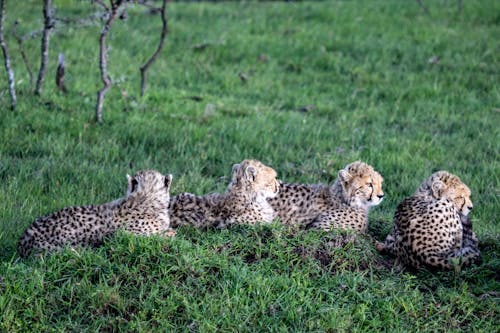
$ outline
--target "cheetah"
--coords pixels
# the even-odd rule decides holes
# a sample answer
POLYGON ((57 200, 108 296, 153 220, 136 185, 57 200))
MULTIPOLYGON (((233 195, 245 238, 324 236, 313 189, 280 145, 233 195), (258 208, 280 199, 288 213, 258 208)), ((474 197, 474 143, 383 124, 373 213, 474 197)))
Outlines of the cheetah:
POLYGON ((279 185, 276 179, 277 174, 275 170, 256 160, 244 160, 239 164, 235 164, 232 169, 232 179, 225 193, 221 194, 216 193, 200 196, 189 193, 183 193, 173 197, 170 206, 170 219, 172 227, 187 225, 203 228, 215 227, 222 228, 234 224, 248 224, 253 225, 260 222, 271 223, 276 215, 267 199, 275 196, 279 190, 279 185))
POLYGON ((18 250, 22 258, 34 253, 49 252, 60 249, 66 246, 96 246, 102 243, 103 239, 121 228, 128 232, 139 235, 146 235, 161 234, 172 237, 173 233, 169 225, 168 209, 170 196, 169 191, 172 179, 172 175, 165 176, 154 170, 138 171, 133 177, 127 176, 127 190, 124 198, 100 205, 66 207, 54 213, 36 219, 20 238, 18 250))
POLYGON ((334 229, 350 229, 362 233, 366 232, 368 224, 368 212, 371 207, 380 204, 384 196, 382 188, 383 177, 371 166, 361 161, 357 161, 349 164, 339 171, 337 180, 332 185, 316 184, 296 184, 282 183, 280 193, 274 198, 268 199, 283 224, 300 227, 321 229, 327 231, 334 229))
POLYGON ((379 242, 375 245, 380 252, 387 252, 395 256, 397 262, 415 269, 423 267, 434 269, 450 270, 457 267, 469 265, 479 259, 480 255, 477 238, 473 231, 468 215, 473 207, 470 190, 457 176, 445 171, 437 171, 422 183, 414 195, 402 201, 398 206, 394 216, 393 228, 383 244, 379 242))

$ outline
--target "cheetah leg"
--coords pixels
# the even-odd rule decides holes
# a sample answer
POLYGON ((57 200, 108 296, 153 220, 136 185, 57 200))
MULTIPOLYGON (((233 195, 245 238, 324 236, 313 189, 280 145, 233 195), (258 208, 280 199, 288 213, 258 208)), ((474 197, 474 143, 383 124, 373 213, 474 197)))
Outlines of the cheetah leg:
POLYGON ((468 247, 463 247, 451 253, 443 254, 429 253, 423 257, 425 258, 425 264, 431 267, 440 269, 451 270, 456 268, 457 266, 462 267, 468 266, 470 265, 479 259, 480 253, 478 249, 473 247, 467 246, 468 247))
POLYGON ((443 254, 432 252, 427 252, 427 251, 421 256, 421 260, 429 267, 446 270, 450 270, 454 269, 454 266, 451 259, 453 259, 453 255, 449 254, 443 254))
POLYGON ((387 253, 387 249, 386 244, 377 240, 374 240, 374 246, 377 251, 381 253, 387 253))
POLYGON ((393 235, 392 234, 388 234, 384 242, 381 242, 376 240, 374 241, 374 245, 377 251, 383 254, 390 254, 394 255, 394 246, 395 240, 393 235))
POLYGON ((175 230, 171 228, 168 229, 162 233, 162 236, 167 237, 172 237, 176 235, 176 230, 175 230))
POLYGON ((332 224, 333 222, 329 217, 322 214, 316 216, 313 220, 307 223, 305 228, 308 229, 319 229, 324 231, 327 232, 331 231, 332 224))
POLYGON ((452 257, 455 258, 459 258, 462 266, 468 266, 474 263, 475 262, 479 262, 481 258, 480 257, 480 252, 477 246, 464 246, 452 257))

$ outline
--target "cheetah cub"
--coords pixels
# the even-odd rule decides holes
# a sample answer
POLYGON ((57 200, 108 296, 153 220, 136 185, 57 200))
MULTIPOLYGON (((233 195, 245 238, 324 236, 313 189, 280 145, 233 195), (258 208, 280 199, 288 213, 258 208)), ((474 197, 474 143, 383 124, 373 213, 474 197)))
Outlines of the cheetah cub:
POLYGON ((88 245, 95 246, 100 244, 104 237, 113 233, 120 228, 131 233, 141 235, 163 234, 167 236, 174 235, 169 226, 168 208, 170 196, 169 191, 172 179, 171 175, 165 176, 154 170, 138 171, 132 178, 127 174, 128 184, 125 198, 120 199, 100 205, 68 207, 56 212, 36 219, 32 225, 25 231, 20 240, 18 250, 21 256, 25 257, 32 253, 57 250, 65 246, 83 246, 88 245))
POLYGON ((269 201, 277 213, 283 224, 304 227, 317 228, 327 231, 334 229, 351 229, 362 233, 366 232, 368 224, 368 214, 370 207, 380 204, 384 196, 382 189, 383 177, 369 165, 359 161, 349 164, 339 171, 337 180, 330 186, 322 184, 281 184, 281 189, 279 195, 269 201))
POLYGON ((480 254, 477 237, 472 230, 472 225, 467 216, 473 207, 470 197, 471 193, 469 188, 456 176, 446 171, 440 171, 433 174, 422 183, 414 195, 402 201, 395 212, 392 232, 388 235, 384 243, 377 243, 377 249, 382 252, 388 252, 397 257, 397 261, 405 265, 418 269, 424 266, 431 268, 450 270, 458 264, 466 266, 479 259, 480 254))
POLYGON ((186 225, 205 228, 212 227, 222 228, 232 224, 249 224, 253 225, 259 222, 271 223, 275 216, 274 211, 266 199, 276 196, 279 190, 279 185, 276 179, 277 174, 275 170, 256 160, 245 160, 238 164, 234 164, 232 171, 232 179, 225 193, 221 194, 215 193, 202 196, 198 196, 188 193, 182 193, 172 198, 170 208, 171 227, 186 225))

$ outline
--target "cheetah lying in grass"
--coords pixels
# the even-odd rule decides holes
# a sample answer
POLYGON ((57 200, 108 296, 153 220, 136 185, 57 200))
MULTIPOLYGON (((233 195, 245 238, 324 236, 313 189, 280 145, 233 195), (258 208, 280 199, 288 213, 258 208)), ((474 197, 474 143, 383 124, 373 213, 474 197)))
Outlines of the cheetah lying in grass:
POLYGON ((239 164, 234 164, 232 172, 232 179, 226 192, 222 194, 215 193, 202 196, 198 196, 188 193, 179 194, 171 199, 170 212, 171 227, 186 225, 205 228, 210 227, 222 228, 232 224, 255 224, 261 222, 271 223, 275 216, 274 211, 266 199, 275 196, 279 190, 279 185, 276 179, 276 171, 256 160, 245 160, 239 164))
POLYGON ((83 246, 88 245, 95 246, 100 244, 105 236, 112 234, 118 229, 122 228, 126 231, 134 234, 145 235, 162 234, 166 236, 174 235, 169 225, 168 207, 169 203, 169 190, 171 183, 172 175, 165 176, 156 171, 151 170, 147 171, 140 171, 132 177, 127 175, 128 181, 126 197, 106 204, 74 207, 68 207, 48 215, 36 219, 34 223, 25 231, 20 240, 18 250, 22 257, 43 251, 51 251, 59 249, 65 246, 83 246))
POLYGON ((456 176, 446 171, 440 171, 435 173, 422 183, 414 195, 402 201, 399 205, 394 217, 393 231, 388 235, 384 243, 377 243, 377 249, 382 252, 388 252, 397 257, 397 261, 417 269, 423 266, 433 268, 449 270, 457 267, 469 265, 478 259, 480 255, 477 238, 473 231, 468 215, 473 206, 470 197, 471 193, 469 188, 456 176))
POLYGON ((351 229, 362 233, 366 232, 368 223, 368 212, 370 207, 380 204, 384 196, 382 189, 383 177, 369 165, 359 161, 347 165, 344 169, 339 171, 337 180, 330 186, 321 184, 281 184, 280 193, 269 201, 283 224, 305 227, 317 228, 327 231, 334 229, 351 229))

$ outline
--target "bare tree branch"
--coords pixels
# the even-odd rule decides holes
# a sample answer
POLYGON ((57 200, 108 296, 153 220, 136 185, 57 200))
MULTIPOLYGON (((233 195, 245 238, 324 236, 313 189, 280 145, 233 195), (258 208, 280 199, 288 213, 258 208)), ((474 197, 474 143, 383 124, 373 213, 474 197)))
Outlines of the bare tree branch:
POLYGON ((166 36, 168 32, 168 24, 167 26, 168 21, 166 15, 166 8, 167 0, 163 0, 161 11, 162 28, 160 41, 157 49, 147 62, 142 66, 140 67, 141 77, 141 96, 144 96, 146 86, 147 70, 156 59, 164 47, 165 41, 166 36))
POLYGON ((32 88, 33 84, 33 73, 26 54, 24 46, 24 38, 18 34, 17 29, 19 22, 17 19, 14 24, 13 35, 18 44, 22 59, 25 65, 28 72, 29 78, 30 89, 32 88))
POLYGON ((99 64, 101 72, 101 78, 105 86, 99 91, 97 95, 96 112, 96 120, 98 123, 102 123, 102 110, 104 97, 107 92, 111 87, 112 83, 107 71, 107 57, 106 38, 109 31, 113 22, 117 16, 119 8, 122 2, 120 0, 116 1, 110 0, 111 7, 111 11, 105 24, 101 32, 100 39, 100 53, 99 64))
POLYGON ((44 6, 43 10, 44 18, 44 27, 42 39, 41 50, 41 63, 35 89, 35 94, 40 96, 42 86, 46 71, 48 61, 49 53, 50 30, 51 30, 53 26, 53 22, 51 16, 51 0, 44 0, 44 6))
POLYGON ((430 12, 428 8, 423 4, 422 0, 416 0, 419 5, 425 13, 425 14, 430 15, 430 12))
POLYGON ((10 58, 8 50, 7 45, 4 39, 3 29, 4 23, 3 25, 5 14, 5 0, 0 0, 0 42, 4 57, 4 61, 6 70, 8 77, 9 91, 11 99, 11 110, 15 110, 17 103, 15 88, 15 84, 14 73, 11 67, 10 58))

